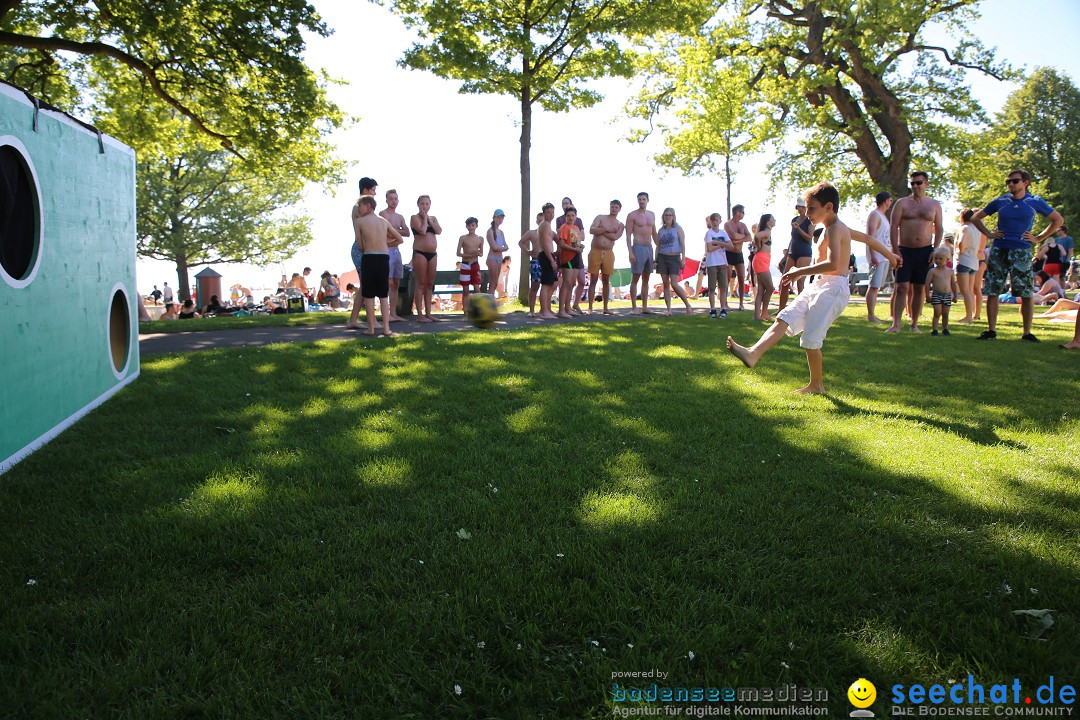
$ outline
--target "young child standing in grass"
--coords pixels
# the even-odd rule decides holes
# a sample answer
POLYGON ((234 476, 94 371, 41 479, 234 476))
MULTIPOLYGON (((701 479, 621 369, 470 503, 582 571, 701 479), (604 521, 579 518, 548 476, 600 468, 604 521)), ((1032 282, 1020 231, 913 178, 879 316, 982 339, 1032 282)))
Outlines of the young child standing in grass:
POLYGON ((847 274, 852 237, 865 243, 886 257, 894 267, 901 259, 878 240, 852 230, 838 220, 839 193, 829 182, 821 182, 806 192, 807 215, 812 222, 824 224, 824 236, 818 247, 818 261, 805 267, 792 267, 781 277, 781 285, 787 287, 802 276, 817 275, 815 281, 789 305, 778 314, 775 321, 753 346, 745 347, 736 343, 730 335, 727 339, 727 348, 748 367, 753 368, 764 354, 785 334, 794 335, 802 333, 800 343, 806 353, 810 377, 810 382, 796 393, 824 394, 822 354, 821 348, 828 329, 845 308, 850 298, 847 274))
POLYGON ((931 258, 933 266, 928 275, 927 282, 927 287, 930 293, 930 300, 933 310, 932 336, 939 336, 938 325, 940 319, 942 327, 942 335, 949 336, 948 321, 949 311, 954 297, 952 293, 953 273, 948 266, 951 255, 949 246, 944 243, 933 250, 931 258))

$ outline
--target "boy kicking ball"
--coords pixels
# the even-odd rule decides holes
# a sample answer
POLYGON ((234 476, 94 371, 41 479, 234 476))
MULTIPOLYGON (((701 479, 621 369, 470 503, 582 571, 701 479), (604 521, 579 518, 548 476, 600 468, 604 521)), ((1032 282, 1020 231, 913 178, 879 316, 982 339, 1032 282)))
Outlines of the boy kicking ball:
POLYGON ((810 376, 810 382, 796 393, 824 394, 822 356, 821 348, 829 327, 847 306, 850 296, 847 274, 852 238, 865 243, 890 260, 891 266, 896 267, 901 260, 879 241, 845 226, 838 218, 839 193, 830 183, 822 182, 806 192, 807 215, 812 222, 824 224, 824 239, 820 242, 817 262, 804 267, 792 267, 781 277, 781 285, 790 287, 801 276, 817 275, 815 281, 778 315, 774 323, 752 347, 747 348, 736 343, 730 335, 727 339, 727 348, 748 367, 753 368, 764 354, 785 334, 794 335, 802 334, 800 344, 806 352, 810 376))

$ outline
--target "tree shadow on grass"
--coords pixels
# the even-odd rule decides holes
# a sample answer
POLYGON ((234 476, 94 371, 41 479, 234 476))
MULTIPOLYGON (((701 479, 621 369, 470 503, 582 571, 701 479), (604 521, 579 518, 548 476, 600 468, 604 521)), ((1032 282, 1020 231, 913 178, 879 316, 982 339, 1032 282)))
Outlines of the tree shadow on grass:
MULTIPOLYGON (((486 336, 479 333, 199 354, 174 371, 154 372, 20 467, 0 486, 10 575, 41 568, 41 596, 12 596, 5 664, 20 669, 4 693, 20 692, 13 707, 69 709, 130 702, 140 710, 285 714, 318 708, 324 717, 387 714, 405 717, 598 717, 612 713, 607 692, 613 672, 662 668, 679 684, 827 686, 838 708, 853 677, 956 677, 972 669, 1026 678, 1076 660, 1075 623, 1067 611, 1047 643, 1024 641, 1009 614, 1030 586, 1040 590, 1029 606, 1065 607, 1078 592, 1075 551, 1076 493, 1025 492, 1023 482, 997 477, 1009 494, 998 508, 977 504, 935 476, 888 470, 851 424, 863 413, 850 401, 774 397, 805 371, 798 347, 769 355, 776 367, 748 378, 701 321, 552 328, 486 336), (179 408, 192 422, 182 443, 129 443, 119 459, 87 438, 115 436, 158 422, 160 408, 179 408)), ((918 442, 922 420, 907 409, 893 420, 918 442)), ((873 381, 856 358, 836 358, 847 377, 873 381)), ((916 398, 921 386, 910 381, 892 389, 916 398)), ((1010 418, 1026 411, 1006 404, 1010 418)))

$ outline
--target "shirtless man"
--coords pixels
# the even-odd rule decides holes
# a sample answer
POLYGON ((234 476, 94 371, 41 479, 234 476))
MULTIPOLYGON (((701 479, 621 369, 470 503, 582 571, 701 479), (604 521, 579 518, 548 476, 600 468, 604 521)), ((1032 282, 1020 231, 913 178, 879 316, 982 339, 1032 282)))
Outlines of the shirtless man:
MULTIPOLYGON (((350 329, 357 329, 361 327, 358 321, 360 309, 363 304, 362 292, 362 266, 363 252, 354 240, 351 247, 351 258, 357 271, 358 280, 354 292, 351 312, 346 327, 350 329)), ((377 183, 373 178, 364 177, 359 180, 360 197, 374 197, 377 191, 377 183)), ((355 231, 355 223, 360 217, 360 200, 351 208, 351 223, 355 231)))
POLYGON ((541 319, 555 319, 556 315, 551 310, 551 299, 558 276, 556 271, 557 265, 555 254, 555 234, 550 223, 554 217, 554 204, 546 203, 543 207, 543 219, 537 230, 538 244, 538 261, 540 266, 542 287, 540 293, 541 319))
POLYGON ((357 206, 359 216, 354 223, 355 243, 361 250, 364 257, 361 274, 361 284, 367 318, 367 335, 375 335, 375 297, 379 299, 380 308, 383 321, 383 334, 392 337, 396 335, 390 330, 387 297, 389 289, 389 246, 402 244, 402 236, 383 218, 375 214, 376 203, 373 197, 365 196, 358 201, 357 206))
POLYGON ((922 171, 915 171, 910 176, 912 195, 899 199, 895 204, 892 212, 890 234, 892 253, 899 253, 903 261, 896 273, 892 304, 893 323, 885 332, 890 333, 900 332, 905 304, 910 287, 911 293, 911 317, 910 328, 912 332, 919 332, 918 323, 925 298, 924 289, 933 250, 943 239, 942 209, 939 202, 927 197, 928 174, 922 171))
MULTIPOLYGON (((728 265, 734 270, 737 278, 737 293, 739 301, 739 310, 744 311, 745 258, 742 249, 743 244, 750 239, 750 231, 742 221, 745 216, 744 206, 738 204, 732 208, 732 218, 723 225, 730 241, 734 246, 736 250, 727 252, 728 265)), ((725 292, 730 291, 726 287, 725 292)))
MULTIPOLYGON (((390 321, 400 321, 404 319, 397 314, 400 281, 403 276, 403 261, 399 247, 389 246, 390 268, 389 291, 390 321)), ((404 217, 395 211, 400 201, 396 189, 386 191, 385 198, 388 207, 379 213, 403 238, 410 236, 409 226, 404 217)))
POLYGON ((603 314, 608 315, 612 314, 608 307, 610 288, 610 279, 614 271, 614 260, 613 245, 623 234, 625 228, 617 216, 623 206, 618 199, 610 201, 608 215, 598 215, 591 224, 590 231, 593 237, 588 258, 588 273, 593 280, 589 293, 589 314, 592 314, 596 287, 595 279, 599 273, 602 280, 603 314))
POLYGON ((647 307, 649 277, 653 269, 653 245, 658 239, 654 213, 646 209, 649 201, 648 193, 642 191, 637 195, 638 209, 628 214, 625 225, 628 251, 632 270, 632 281, 630 287, 630 296, 632 304, 632 314, 637 312, 638 283, 640 278, 641 286, 642 314, 651 314, 647 307))
POLYGON ((466 221, 467 234, 460 236, 455 254, 461 258, 459 275, 462 288, 462 310, 466 317, 468 316, 468 303, 470 292, 470 284, 474 286, 477 293, 481 290, 481 278, 480 265, 478 260, 483 248, 484 238, 476 234, 478 219, 470 216, 466 221))
MULTIPOLYGON (((538 258, 540 251, 540 245, 537 228, 526 232, 520 239, 518 244, 523 253, 530 258, 529 267, 530 278, 529 301, 529 317, 535 317, 535 303, 538 291, 541 286, 541 270, 538 258)), ((544 213, 538 213, 535 219, 538 227, 544 222, 544 213)))

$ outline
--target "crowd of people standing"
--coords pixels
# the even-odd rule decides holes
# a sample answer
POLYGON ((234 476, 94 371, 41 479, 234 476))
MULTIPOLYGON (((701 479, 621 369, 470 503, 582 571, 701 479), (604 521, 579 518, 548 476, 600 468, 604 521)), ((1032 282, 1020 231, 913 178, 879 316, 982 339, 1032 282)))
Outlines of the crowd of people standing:
MULTIPOLYGON (((1033 305, 1064 298, 1066 288, 1076 285, 1074 248, 1060 215, 1028 190, 1031 175, 1021 170, 1009 174, 1008 192, 981 209, 964 209, 957 233, 945 234, 941 203, 928 196, 929 174, 917 170, 910 177, 911 194, 896 201, 889 192, 879 193, 866 225, 866 235, 899 255, 888 313, 888 333, 900 332, 906 314, 911 332, 918 332, 924 303, 933 305, 935 334, 939 324, 947 335, 949 309, 953 301, 964 301, 963 323, 979 321, 985 296, 988 329, 979 338, 994 339, 999 305, 1007 284, 1020 303, 1024 325, 1023 340, 1038 341, 1030 331, 1033 305), (1035 213, 1046 215, 1049 225, 1037 238, 1030 232, 1035 213), (981 221, 997 212, 999 228, 990 232, 981 221)), ((592 312, 594 299, 600 299, 607 314, 614 268, 614 246, 624 235, 631 269, 629 293, 632 313, 649 314, 649 276, 658 273, 667 315, 674 295, 692 315, 691 294, 708 296, 710 317, 726 318, 732 298, 743 311, 749 289, 756 320, 771 322, 770 304, 775 290, 772 271, 775 218, 767 213, 748 229, 745 206, 735 205, 727 222, 718 212, 706 217, 705 250, 698 282, 707 281, 707 291, 695 293, 679 282, 686 265, 686 236, 673 208, 664 208, 659 221, 649 208, 649 194, 643 191, 636 196, 637 206, 621 221, 622 202, 612 199, 608 213, 596 216, 588 230, 593 240, 586 248, 584 224, 570 198, 563 198, 561 215, 547 202, 517 246, 530 258, 529 313, 545 319, 592 312), (558 290, 558 312, 552 310, 558 290), (588 311, 579 304, 587 296, 588 311)), ((388 322, 400 319, 395 312, 403 266, 400 247, 406 237, 414 237, 412 269, 416 277, 415 309, 420 323, 439 320, 432 312, 440 224, 426 195, 417 199, 418 212, 407 220, 397 212, 398 192, 388 190, 379 233, 387 249, 367 248, 358 228, 351 252, 361 278, 349 325, 356 328, 361 300, 376 300, 364 292, 364 255, 386 255, 387 272, 377 257, 369 267, 372 293, 386 286, 388 322)), ((483 237, 477 233, 479 220, 469 217, 456 249, 465 306, 470 288, 480 290, 483 264, 489 278, 507 274, 509 246, 501 228, 505 213, 497 209, 483 237)), ((790 226, 790 239, 776 266, 781 274, 810 265, 817 237, 803 198, 798 199, 790 226)), ((893 274, 888 257, 868 245, 867 320, 885 323, 877 314, 878 296, 893 274)), ((796 282, 779 288, 778 312, 814 278, 800 275, 796 282)), ((371 177, 360 180, 361 196, 374 197, 378 185, 371 177)), ((362 214, 359 201, 352 211, 354 227, 362 214)))

